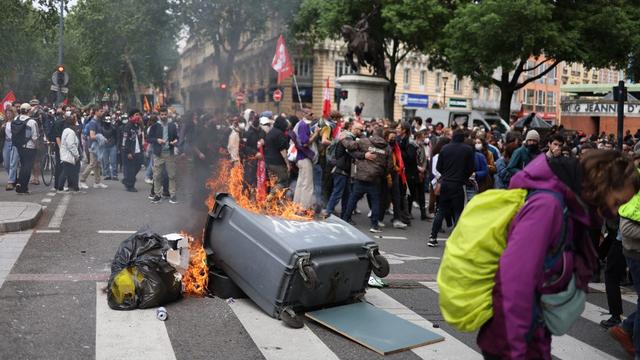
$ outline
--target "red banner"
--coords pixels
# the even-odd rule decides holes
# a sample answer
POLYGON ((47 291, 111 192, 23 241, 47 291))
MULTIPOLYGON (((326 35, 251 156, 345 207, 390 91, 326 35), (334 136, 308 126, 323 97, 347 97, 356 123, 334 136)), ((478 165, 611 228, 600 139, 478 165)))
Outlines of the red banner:
POLYGON ((0 108, 0 112, 2 112, 3 114, 7 107, 11 106, 16 100, 15 94, 14 94, 12 90, 10 90, 2 100, 2 107, 0 108))
POLYGON ((262 145, 258 143, 258 150, 261 155, 261 159, 257 162, 257 186, 256 201, 263 201, 266 199, 267 191, 267 182, 266 165, 264 157, 264 149, 262 145))
POLYGON ((323 100, 322 117, 326 119, 328 119, 330 115, 331 107, 331 96, 329 78, 327 78, 326 81, 325 86, 323 90, 323 100))
POLYGON ((292 62, 285 44, 284 38, 281 34, 277 43, 276 51, 273 58, 272 63, 272 67, 278 74, 277 83, 279 84, 283 80, 292 75, 293 75, 294 71, 292 62))

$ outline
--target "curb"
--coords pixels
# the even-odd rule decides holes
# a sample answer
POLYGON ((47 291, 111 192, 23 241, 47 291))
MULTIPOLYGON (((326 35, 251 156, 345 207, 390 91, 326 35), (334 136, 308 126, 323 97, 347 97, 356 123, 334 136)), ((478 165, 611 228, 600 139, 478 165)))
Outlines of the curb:
POLYGON ((33 203, 21 202, 3 202, 1 208, 9 208, 13 207, 22 209, 17 211, 15 218, 2 221, 0 221, 0 233, 16 232, 30 229, 35 227, 43 213, 43 209, 41 205, 33 203))

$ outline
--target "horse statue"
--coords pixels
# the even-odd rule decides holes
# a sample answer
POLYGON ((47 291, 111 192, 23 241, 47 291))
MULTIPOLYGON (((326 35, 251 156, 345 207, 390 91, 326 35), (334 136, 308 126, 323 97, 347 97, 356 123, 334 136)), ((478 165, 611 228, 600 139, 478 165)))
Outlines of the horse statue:
POLYGON ((349 25, 343 25, 341 29, 342 36, 347 45, 347 50, 345 58, 350 67, 357 72, 360 67, 368 66, 373 72, 375 76, 386 77, 386 69, 384 59, 384 50, 381 44, 368 34, 368 27, 367 16, 362 19, 356 24, 355 28, 349 25), (355 55, 357 63, 353 60, 355 55))

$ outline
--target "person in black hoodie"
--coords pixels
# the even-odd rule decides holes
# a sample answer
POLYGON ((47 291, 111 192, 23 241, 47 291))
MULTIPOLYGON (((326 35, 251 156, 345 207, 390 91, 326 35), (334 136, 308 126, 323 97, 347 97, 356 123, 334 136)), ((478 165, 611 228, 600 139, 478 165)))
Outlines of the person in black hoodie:
POLYGON ((279 116, 275 119, 273 127, 266 135, 265 142, 265 161, 267 168, 270 177, 275 177, 277 181, 275 188, 287 188, 289 185, 289 176, 290 166, 287 157, 287 150, 289 146, 289 138, 285 133, 287 130, 288 124, 286 118, 279 116))
POLYGON ((465 134, 463 129, 456 129, 453 134, 451 143, 444 146, 440 153, 436 169, 441 173, 440 184, 440 190, 437 213, 432 225, 431 233, 427 246, 434 247, 438 246, 437 235, 442 225, 443 218, 448 215, 452 216, 455 224, 463 210, 465 193, 463 189, 464 185, 474 172, 475 164, 475 157, 474 150, 471 146, 464 144, 465 134))
POLYGON ((106 116, 102 121, 103 135, 106 140, 103 151, 103 158, 102 163, 103 169, 102 171, 105 177, 104 180, 118 180, 117 173, 117 130, 112 116, 106 116))
POLYGON ((143 133, 141 126, 143 120, 138 109, 130 111, 131 117, 124 126, 122 137, 121 148, 123 167, 123 177, 122 182, 128 192, 138 192, 135 187, 136 177, 144 160, 143 133))

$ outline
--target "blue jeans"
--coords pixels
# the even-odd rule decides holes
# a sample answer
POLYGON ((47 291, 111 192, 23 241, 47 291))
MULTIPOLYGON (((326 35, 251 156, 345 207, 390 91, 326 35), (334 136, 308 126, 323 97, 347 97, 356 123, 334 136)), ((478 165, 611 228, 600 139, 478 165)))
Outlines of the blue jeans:
POLYGON ((353 185, 353 189, 349 197, 348 205, 345 211, 341 214, 341 218, 347 222, 351 220, 351 216, 359 200, 366 194, 370 197, 371 203, 371 211, 372 213, 370 219, 372 228, 378 228, 379 214, 379 184, 376 182, 371 182, 356 180, 353 185))
MULTIPOLYGON (((640 354, 640 317, 637 312, 640 311, 640 303, 639 301, 635 312, 628 316, 622 323, 622 327, 627 333, 632 334, 634 346, 637 354, 640 354)), ((629 257, 626 257, 628 267, 633 279, 634 288, 637 294, 640 295, 640 261, 629 257)))
POLYGON ((340 174, 333 174, 333 188, 326 209, 328 216, 332 214, 339 200, 341 203, 341 214, 345 214, 348 203, 350 191, 349 176, 344 175, 340 174))
POLYGON ((3 155, 4 167, 8 174, 8 183, 14 184, 16 183, 18 163, 19 163, 19 154, 17 148, 12 145, 11 141, 5 141, 3 151, 3 155))
POLYGON ((148 179, 152 179, 153 177, 153 156, 150 155, 148 160, 145 174, 145 178, 148 179))
POLYGON ((115 146, 105 147, 103 153, 102 165, 103 167, 103 176, 113 178, 117 178, 117 146, 113 145, 115 146))

